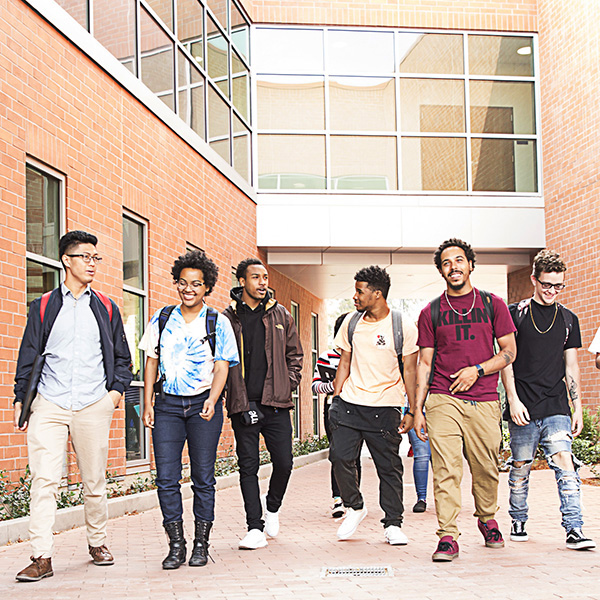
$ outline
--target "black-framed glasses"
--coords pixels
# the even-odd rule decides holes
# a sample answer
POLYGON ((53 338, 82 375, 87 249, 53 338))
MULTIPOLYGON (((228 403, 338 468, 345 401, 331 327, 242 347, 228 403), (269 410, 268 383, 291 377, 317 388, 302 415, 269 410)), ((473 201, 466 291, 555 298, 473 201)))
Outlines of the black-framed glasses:
POLYGON ((84 254, 67 254, 67 256, 72 257, 80 257, 83 261, 84 263, 88 264, 91 262, 93 262, 97 264, 101 263, 103 259, 100 256, 96 255, 91 255, 86 253, 84 254))
POLYGON ((566 284, 562 283, 558 283, 554 284, 549 282, 544 282, 536 278, 536 279, 543 289, 546 290, 553 288, 558 292, 562 291, 566 286, 566 284))
POLYGON ((204 286, 204 282, 196 281, 188 282, 185 280, 181 279, 177 281, 176 280, 176 285, 178 289, 178 290, 182 291, 188 288, 190 285, 192 289, 197 290, 204 286))

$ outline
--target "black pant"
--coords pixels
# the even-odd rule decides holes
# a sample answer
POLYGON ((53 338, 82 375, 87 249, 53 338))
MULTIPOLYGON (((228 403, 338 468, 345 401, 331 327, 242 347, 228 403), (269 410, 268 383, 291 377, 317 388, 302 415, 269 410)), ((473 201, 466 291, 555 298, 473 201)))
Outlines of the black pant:
MULTIPOLYGON (((324 404, 324 423, 327 437, 331 445, 332 442, 332 435, 329 420, 329 412, 330 404, 326 402, 324 404)), ((342 497, 335 476, 333 464, 331 465, 331 482, 332 498, 342 497)), ((360 453, 362 449, 362 443, 356 463, 358 483, 360 486, 361 476, 361 468, 360 453)))
POLYGON ((373 459, 380 482, 379 491, 381 507, 386 515, 381 522, 387 527, 392 525, 401 526, 403 518, 403 467, 399 452, 401 438, 397 428, 401 417, 394 407, 385 407, 376 409, 354 405, 336 400, 330 409, 330 425, 333 436, 330 447, 330 457, 344 505, 358 511, 363 508, 364 502, 359 485, 356 463, 364 439, 373 459), (381 425, 383 429, 375 430, 381 425))
POLYGON ((236 452, 238 459, 240 478, 240 485, 244 502, 248 530, 255 529, 264 530, 258 475, 259 463, 259 437, 262 433, 273 466, 266 503, 268 512, 277 512, 281 505, 293 467, 292 444, 292 429, 289 409, 277 409, 261 404, 260 409, 264 415, 263 421, 255 425, 245 425, 241 423, 241 413, 231 415, 232 425, 236 441, 236 452))

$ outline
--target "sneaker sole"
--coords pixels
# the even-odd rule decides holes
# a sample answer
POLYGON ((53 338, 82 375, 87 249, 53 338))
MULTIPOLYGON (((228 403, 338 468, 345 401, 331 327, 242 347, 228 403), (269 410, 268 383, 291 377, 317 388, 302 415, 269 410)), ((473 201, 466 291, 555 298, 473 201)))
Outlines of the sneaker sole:
POLYGON ((459 554, 458 553, 454 554, 435 554, 435 552, 432 556, 432 561, 435 562, 450 562, 459 556, 459 554))
POLYGON ((254 550, 262 548, 268 546, 268 542, 264 542, 266 543, 255 546, 249 547, 251 546, 244 546, 240 545, 239 544, 238 549, 243 550, 254 550))
POLYGON ((397 542, 393 542, 389 540, 385 540, 389 545, 394 546, 404 546, 408 545, 408 541, 397 542))
POLYGON ((525 542, 529 540, 528 535, 514 536, 511 533, 510 538, 510 540, 514 542, 525 542))
POLYGON ((485 546, 489 548, 496 549, 502 548, 506 545, 505 544, 504 542, 500 543, 489 543, 487 542, 486 541, 485 546))
POLYGON ((586 542, 571 544, 567 543, 566 545, 567 549, 576 550, 587 550, 596 549, 596 544, 592 541, 588 541, 590 542, 586 542))
POLYGON ((15 580, 22 582, 34 582, 39 581, 44 578, 51 577, 54 575, 53 571, 46 573, 38 577, 17 576, 15 580))

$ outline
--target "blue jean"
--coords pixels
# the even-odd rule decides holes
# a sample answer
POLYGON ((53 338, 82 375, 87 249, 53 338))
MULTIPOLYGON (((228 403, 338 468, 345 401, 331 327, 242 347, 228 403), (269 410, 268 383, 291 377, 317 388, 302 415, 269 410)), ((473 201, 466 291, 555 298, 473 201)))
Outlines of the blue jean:
POLYGON ((413 451, 413 475, 417 496, 417 500, 422 500, 426 502, 429 465, 431 457, 431 452, 428 440, 424 442, 418 438, 416 431, 411 428, 408 433, 409 438, 413 451))
POLYGON ((197 521, 214 522, 215 486, 216 482, 214 469, 218 445, 223 422, 222 401, 216 403, 214 416, 210 421, 206 421, 199 416, 209 391, 197 396, 178 396, 166 394, 155 403, 155 422, 153 432, 153 441, 157 473, 156 484, 164 525, 183 520, 183 510, 180 481, 182 474, 182 455, 184 444, 187 439, 193 494, 193 513, 197 521))
POLYGON ((512 456, 509 476, 510 502, 509 513, 512 519, 523 522, 528 519, 528 508, 527 501, 530 471, 537 447, 541 446, 549 466, 554 470, 558 488, 562 518, 561 524, 567 532, 574 528, 581 528, 583 524, 580 502, 580 478, 577 472, 580 464, 574 456, 572 457, 575 470, 567 471, 560 468, 553 460, 553 455, 559 452, 571 452, 572 441, 571 418, 565 415, 553 415, 540 419, 534 419, 524 426, 518 426, 512 420, 508 421, 512 456), (515 467, 514 462, 523 462, 523 466, 515 467))

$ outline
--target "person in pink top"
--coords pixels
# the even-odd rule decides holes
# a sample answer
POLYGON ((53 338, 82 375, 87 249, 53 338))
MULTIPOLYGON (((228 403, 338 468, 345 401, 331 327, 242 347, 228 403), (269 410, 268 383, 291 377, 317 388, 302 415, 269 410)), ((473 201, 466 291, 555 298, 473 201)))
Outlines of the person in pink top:
POLYGON ((498 456, 501 437, 500 423, 501 411, 497 393, 498 371, 514 361, 516 355, 515 328, 506 304, 499 297, 474 288, 469 279, 475 265, 475 253, 469 244, 453 237, 440 245, 434 255, 434 262, 446 284, 446 291, 422 310, 418 322, 418 345, 420 349, 417 382, 414 428, 419 438, 430 441, 439 543, 432 557, 433 561, 451 561, 459 555, 457 518, 461 508, 460 488, 464 455, 469 465, 473 480, 472 491, 475 502, 475 515, 487 547, 496 548, 505 546, 495 518, 499 477, 498 456), (498 342, 499 352, 494 351, 494 338, 498 342), (423 411, 426 399, 426 418, 423 411))

